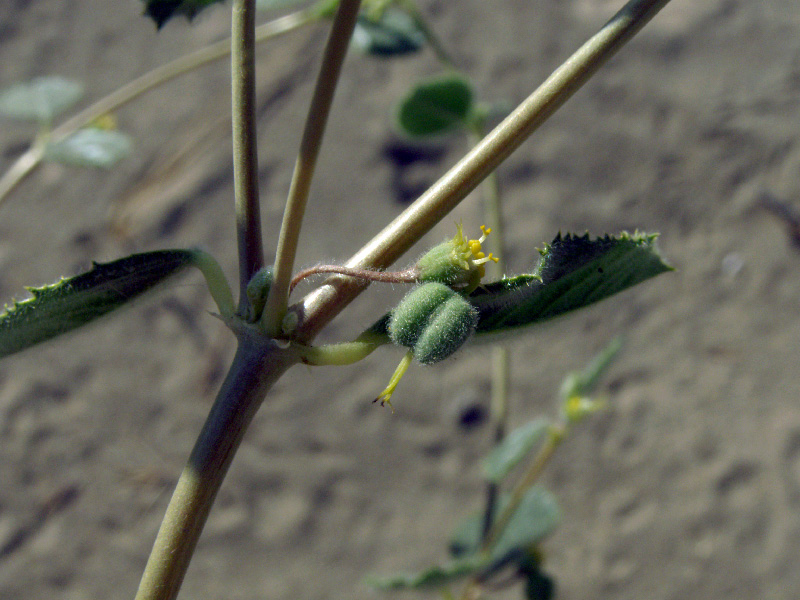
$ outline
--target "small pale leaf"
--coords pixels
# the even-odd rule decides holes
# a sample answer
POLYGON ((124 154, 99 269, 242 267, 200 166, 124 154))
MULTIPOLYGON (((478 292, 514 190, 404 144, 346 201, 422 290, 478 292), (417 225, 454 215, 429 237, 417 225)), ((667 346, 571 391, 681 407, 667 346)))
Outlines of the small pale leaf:
MULTIPOLYGON (((528 491, 491 551, 491 557, 487 564, 499 564, 504 562, 510 553, 524 550, 540 541, 555 529, 560 520, 560 513, 555 499, 547 490, 540 486, 532 486, 528 491)), ((474 555, 480 551, 484 515, 481 512, 465 519, 456 530, 451 540, 450 547, 451 556, 461 559, 474 555)), ((503 512, 509 501, 508 495, 504 494, 495 513, 495 518, 503 512)))
POLYGON ((360 13, 352 36, 352 44, 358 51, 376 56, 387 57, 403 55, 418 51, 426 43, 426 36, 424 31, 417 22, 406 12, 395 6, 389 6, 376 18, 364 13, 360 13))
POLYGON ((86 128, 78 131, 61 141, 48 145, 45 150, 44 159, 72 166, 102 168, 110 168, 120 160, 129 154, 132 146, 130 137, 116 130, 106 130, 94 128, 86 128))
POLYGON ((45 124, 51 123, 54 118, 79 100, 83 93, 82 84, 57 76, 48 76, 34 79, 26 83, 18 83, 0 92, 0 112, 3 116, 45 124))
POLYGON ((484 461, 484 471, 488 480, 496 483, 501 481, 519 462, 523 460, 545 435, 550 425, 547 419, 539 418, 514 430, 498 445, 489 453, 484 461))
POLYGON ((65 278, 54 284, 39 288, 28 288, 33 297, 15 303, 0 314, 0 357, 4 357, 82 326, 126 304, 185 267, 194 264, 199 252, 190 250, 163 250, 132 255, 109 263, 95 263, 90 271, 71 278, 65 278))
POLYGON ((401 101, 397 113, 398 126, 404 134, 414 137, 427 137, 439 135, 465 126, 472 112, 473 107, 471 86, 467 80, 457 75, 448 75, 426 81, 416 86, 406 98, 401 101))
POLYGON ((256 0, 256 10, 278 10, 303 3, 307 0, 256 0))
POLYGON ((470 575, 481 569, 485 564, 485 559, 478 556, 473 556, 465 559, 453 561, 445 565, 431 567, 419 573, 411 574, 400 574, 382 577, 374 576, 366 580, 367 585, 383 591, 440 587, 448 584, 456 580, 470 575))

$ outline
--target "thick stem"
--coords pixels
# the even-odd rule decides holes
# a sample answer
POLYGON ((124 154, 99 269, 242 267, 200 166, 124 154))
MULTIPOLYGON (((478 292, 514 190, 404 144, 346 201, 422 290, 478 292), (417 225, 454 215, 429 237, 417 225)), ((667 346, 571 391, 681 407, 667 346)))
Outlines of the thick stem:
POLYGON ((291 275, 294 265, 300 232, 313 176, 336 87, 362 0, 341 0, 332 27, 324 53, 320 71, 307 117, 283 218, 273 271, 274 278, 262 316, 262 322, 266 333, 275 336, 279 334, 281 322, 286 312, 291 275))
POLYGON ((298 361, 297 355, 279 349, 274 343, 245 332, 240 337, 240 343, 230 371, 225 380, 174 492, 149 558, 135 600, 170 600, 176 597, 211 507, 233 457, 247 428, 268 390, 287 369, 298 361))
MULTIPOLYGON (((527 99, 435 184, 350 259, 345 266, 380 270, 389 266, 445 216, 526 139, 664 6, 670 0, 630 0, 606 25, 567 60, 527 99)), ((328 283, 305 298, 302 304, 291 308, 299 317, 298 335, 301 340, 310 341, 323 327, 364 289, 360 282, 348 281, 341 278, 331 278, 328 283)))
POLYGON ((235 207, 239 262, 240 296, 238 311, 240 315, 248 315, 249 301, 246 290, 251 277, 264 265, 259 204, 255 82, 255 0, 234 0, 232 10, 232 118, 235 207))

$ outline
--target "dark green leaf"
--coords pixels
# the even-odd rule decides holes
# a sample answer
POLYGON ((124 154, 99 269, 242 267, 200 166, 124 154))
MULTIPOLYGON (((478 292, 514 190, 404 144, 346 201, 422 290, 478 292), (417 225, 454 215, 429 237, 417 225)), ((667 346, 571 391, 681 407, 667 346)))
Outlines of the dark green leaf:
POLYGON ((105 264, 95 263, 92 270, 77 276, 63 279, 54 284, 40 288, 28 288, 32 295, 29 299, 15 303, 0 314, 0 357, 9 355, 82 326, 128 303, 178 271, 194 263, 198 252, 188 250, 166 250, 136 254, 105 264))
POLYGON ((130 153, 132 144, 129 136, 117 131, 92 128, 86 128, 78 131, 61 141, 48 145, 45 150, 44 159, 72 166, 84 167, 109 168, 130 153))
POLYGON ((479 557, 474 556, 466 559, 453 561, 443 566, 434 566, 415 574, 401 574, 383 577, 371 577, 366 580, 367 584, 379 590, 390 590, 413 589, 436 587, 440 587, 460 578, 468 576, 476 572, 484 566, 485 561, 479 557))
MULTIPOLYGON (((491 570, 497 565, 504 564, 512 554, 525 553, 530 546, 538 543, 556 527, 560 520, 560 512, 554 497, 546 490, 539 486, 532 486, 526 493, 522 501, 492 549, 486 569, 491 570)), ((479 551, 483 529, 483 514, 474 514, 463 522, 457 529, 451 541, 450 548, 451 554, 459 559, 474 555, 479 551)), ((500 515, 508 504, 508 496, 504 495, 495 514, 500 515)))
POLYGON ((550 425, 548 419, 540 418, 524 425, 511 432, 500 444, 493 448, 484 461, 484 471, 488 480, 495 482, 500 482, 531 450, 540 441, 547 431, 550 425))
POLYGON ((448 75, 421 83, 400 103, 397 115, 398 125, 404 134, 415 137, 426 137, 439 135, 466 125, 473 108, 471 86, 467 80, 457 75, 448 75))
POLYGON ((352 37, 352 43, 355 48, 366 54, 385 57, 402 55, 418 51, 425 44, 426 36, 424 31, 413 17, 396 6, 389 6, 377 16, 360 13, 352 37))
POLYGON ((52 76, 36 78, 29 82, 16 84, 0 92, 0 114, 8 117, 45 124, 49 124, 59 114, 70 107, 79 100, 83 93, 82 87, 79 83, 60 77, 52 76))
POLYGON ((555 584, 551 577, 540 571, 526 573, 525 598, 528 600, 552 600, 555 596, 555 584))
POLYGON ((541 252, 542 256, 536 273, 505 279, 476 289, 469 298, 481 315, 476 333, 494 333, 544 321, 597 302, 661 273, 672 270, 661 258, 655 248, 655 235, 624 233, 618 237, 607 236, 592 240, 587 236, 559 236, 541 252))
POLYGON ((145 3, 145 14, 154 20, 159 29, 170 19, 177 15, 182 15, 190 20, 199 12, 214 3, 222 2, 225 0, 143 0, 145 3))

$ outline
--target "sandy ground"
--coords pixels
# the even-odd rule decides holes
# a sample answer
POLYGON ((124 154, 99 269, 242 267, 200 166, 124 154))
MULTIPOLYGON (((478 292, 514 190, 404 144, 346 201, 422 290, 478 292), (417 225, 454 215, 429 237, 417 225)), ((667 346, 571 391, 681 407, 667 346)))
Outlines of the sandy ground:
MULTIPOLYGON (((676 0, 505 164, 499 174, 507 205, 509 271, 531 270, 538 246, 560 231, 660 230, 662 251, 678 269, 581 314, 507 341, 513 354, 512 419, 515 424, 556 412, 555 395, 563 374, 582 365, 615 335, 625 334, 627 347, 603 389, 610 407, 573 433, 547 470, 545 482, 560 500, 565 522, 546 543, 547 569, 557 578, 560 598, 668 599, 715 598, 800 598, 800 381, 797 376, 800 351, 800 255, 789 243, 783 223, 756 204, 762 191, 795 203, 800 191, 800 13, 795 0, 676 0)), ((392 372, 399 353, 386 349, 352 368, 293 369, 269 395, 230 471, 183 587, 182 597, 237 600, 350 598, 374 596, 360 581, 368 573, 416 569, 442 560, 452 525, 483 502, 479 460, 488 445, 488 429, 462 430, 458 413, 471 403, 485 403, 489 378, 488 349, 479 346, 435 368, 414 368, 395 395, 395 415, 369 404, 392 372)), ((0 363, 0 598, 131 598, 173 486, 212 400, 234 346, 232 337, 208 312, 213 304, 194 273, 104 324, 0 363)), ((20 297, 22 289, 134 251, 200 245, 214 252, 232 278, 235 270, 228 107, 228 68, 224 61, 177 80, 119 112, 120 126, 136 138, 136 153, 110 174, 46 166, 24 182, 0 211, 0 298, 20 297)), ((299 263, 345 259, 402 208, 396 197, 434 181, 467 147, 460 137, 443 141, 432 160, 401 171, 386 158, 392 144, 390 106, 417 78, 440 71, 431 54, 388 63, 353 54, 345 68, 309 209, 299 263)), ((191 26, 176 22, 157 34, 136 0, 7 2, 0 7, 0 85, 52 73, 83 81, 89 102, 158 64, 227 35, 230 7, 216 7, 191 26)), ((618 3, 602 0, 424 1, 422 7, 484 100, 519 101, 610 16, 618 3)), ((265 245, 272 249, 325 28, 319 25, 264 45, 259 51, 259 125, 265 245)), ((327 340, 345 340, 382 312, 401 289, 366 294, 324 334, 327 340)), ((3 169, 23 150, 31 128, 3 121, 0 137, 3 169)), ((466 200, 452 218, 475 228, 482 221, 479 197, 466 200)), ((428 241, 451 235, 452 222, 445 222, 428 241)), ((518 588, 492 597, 520 598, 518 588)))

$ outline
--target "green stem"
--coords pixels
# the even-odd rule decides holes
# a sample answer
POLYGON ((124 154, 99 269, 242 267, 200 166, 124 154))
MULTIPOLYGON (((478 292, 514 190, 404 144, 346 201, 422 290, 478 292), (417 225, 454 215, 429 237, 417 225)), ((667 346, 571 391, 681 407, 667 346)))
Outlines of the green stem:
POLYGON ((550 429, 546 440, 527 472, 511 492, 509 501, 504 510, 494 522, 489 532, 485 537, 482 549, 488 552, 499 539, 509 522, 521 503, 526 493, 539 477, 560 443, 564 438, 566 431, 566 425, 554 425, 550 429))
POLYGON ((230 464, 247 428, 269 389, 288 368, 297 362, 297 355, 277 348, 274 342, 244 332, 230 371, 224 382, 173 494, 149 558, 135 600, 172 600, 177 596, 193 553, 214 500, 230 464))
POLYGON ((389 342, 388 337, 367 332, 351 342, 319 346, 308 346, 296 344, 294 346, 302 361, 307 364, 317 366, 336 366, 349 365, 364 359, 377 348, 389 342))
MULTIPOLYGON (((507 348, 496 344, 492 349, 492 360, 490 410, 492 426, 492 444, 496 446, 505 438, 509 414, 508 393, 510 377, 510 357, 507 348)), ((505 231, 499 182, 497 171, 492 171, 482 183, 481 188, 483 194, 485 219, 493 234, 492 244, 497 253, 499 273, 506 274, 506 260, 505 231)), ((482 539, 487 539, 493 523, 501 487, 493 481, 486 484, 486 500, 483 520, 482 539)), ((484 119, 480 119, 473 124, 470 133, 471 144, 476 146, 484 134, 484 119)))
POLYGON ((236 224, 238 243, 240 294, 238 315, 246 315, 250 313, 249 300, 246 290, 251 277, 264 265, 259 204, 255 81, 256 76, 255 61, 255 0, 234 0, 232 8, 231 64, 232 76, 232 128, 234 189, 236 224))
MULTIPOLYGON (((50 140, 56 143, 105 114, 115 111, 150 90, 182 75, 229 55, 231 51, 231 39, 226 39, 212 44, 156 68, 127 83, 62 123, 51 132, 50 140)), ((320 18, 319 12, 312 7, 285 16, 261 25, 256 30, 255 38, 257 43, 264 41, 293 30, 320 18)), ((0 179, 0 206, 11 191, 42 161, 42 148, 33 146, 16 160, 8 171, 0 179)))
MULTIPOLYGON (((571 96, 670 0, 631 0, 596 34, 591 38, 550 76, 543 84, 436 183, 352 257, 344 266, 380 270, 389 266, 443 218, 571 96)), ((331 277, 326 284, 310 294, 298 305, 291 308, 298 316, 298 339, 308 342, 337 314, 364 289, 360 282, 331 277)))
POLYGON ((286 312, 289 285, 296 255, 299 237, 314 171, 337 83, 355 24, 361 0, 341 0, 337 10, 325 50, 320 71, 307 117, 283 218, 274 265, 274 278, 262 316, 263 329, 270 335, 277 336, 280 332, 282 320, 286 312))

